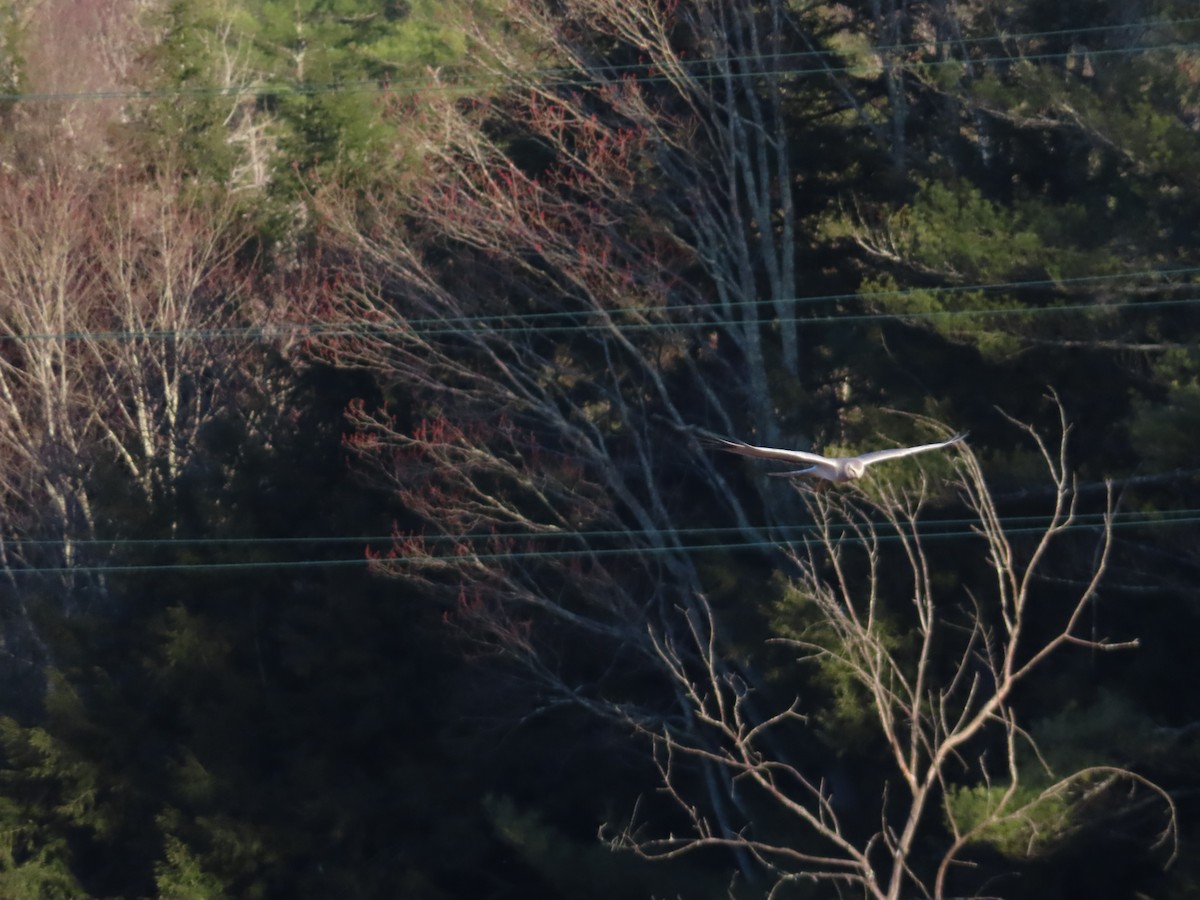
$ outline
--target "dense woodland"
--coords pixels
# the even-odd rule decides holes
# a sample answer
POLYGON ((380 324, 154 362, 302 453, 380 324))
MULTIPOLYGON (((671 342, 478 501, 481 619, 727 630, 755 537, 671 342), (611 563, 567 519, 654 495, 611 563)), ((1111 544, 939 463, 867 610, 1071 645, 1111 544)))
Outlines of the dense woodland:
POLYGON ((1200 416, 1200 9, 1183 0, 410 0, 3 0, 0 22, 0 896, 7 898, 877 898, 1193 898, 1200 889, 1200 486, 1194 451, 1200 416), (873 467, 869 478, 825 490, 704 445, 713 435, 834 454, 941 440, 963 430, 967 444, 873 467))

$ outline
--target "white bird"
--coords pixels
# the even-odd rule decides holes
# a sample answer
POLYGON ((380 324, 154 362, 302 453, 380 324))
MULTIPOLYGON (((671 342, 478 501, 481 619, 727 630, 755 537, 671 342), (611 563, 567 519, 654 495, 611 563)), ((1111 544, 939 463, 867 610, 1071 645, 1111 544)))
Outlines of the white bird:
POLYGON ((862 477, 868 466, 878 462, 904 457, 931 450, 943 448, 963 441, 968 433, 963 432, 945 441, 915 446, 872 451, 853 457, 828 458, 818 454, 802 451, 755 446, 738 441, 719 439, 710 439, 705 442, 719 449, 749 457, 778 460, 793 463, 807 464, 808 468, 769 473, 774 476, 787 477, 804 474, 810 474, 838 484, 862 477))

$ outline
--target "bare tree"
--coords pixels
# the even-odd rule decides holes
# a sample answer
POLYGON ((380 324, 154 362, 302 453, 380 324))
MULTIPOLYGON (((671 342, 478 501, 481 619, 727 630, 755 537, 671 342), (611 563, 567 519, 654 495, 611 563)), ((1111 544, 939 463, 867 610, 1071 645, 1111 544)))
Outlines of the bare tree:
POLYGON ((6 528, 11 528, 18 508, 26 513, 18 518, 29 524, 29 517, 55 523, 50 528, 62 537, 65 561, 73 559, 72 538, 93 532, 95 521, 86 486, 92 463, 84 434, 95 413, 85 389, 87 374, 74 363, 74 333, 82 300, 94 294, 95 275, 84 263, 87 231, 79 225, 86 218, 87 197, 78 184, 59 185, 47 177, 25 181, 10 177, 4 187, 0 220, 0 329, 4 339, 0 365, 0 452, 6 528))
MULTIPOLYGON (((569 3, 563 13, 531 1, 512 8, 544 57, 570 74, 551 86, 523 74, 527 59, 489 40, 490 62, 507 87, 494 95, 463 100, 441 83, 402 107, 421 168, 393 192, 344 194, 319 185, 313 198, 330 263, 324 324, 313 333, 313 347, 332 364, 369 371, 399 399, 395 408, 352 407, 350 445, 379 485, 389 487, 409 517, 382 569, 441 597, 467 633, 529 677, 542 707, 579 704, 616 722, 657 722, 691 715, 648 635, 682 627, 676 610, 693 608, 703 585, 695 550, 713 537, 689 535, 697 511, 717 509, 739 539, 765 543, 770 535, 692 433, 697 411, 720 432, 775 434, 771 372, 782 358, 793 376, 801 358, 795 310, 795 234, 782 70, 771 57, 784 4, 569 3), (614 59, 640 57, 650 78, 627 78, 614 59), (615 43, 624 49, 605 61, 587 49, 615 43), (689 40, 699 62, 684 63, 689 40)), ((708 806, 719 819, 732 815, 729 796, 714 780, 708 806)), ((796 506, 762 487, 769 503, 796 506)))
POLYGON ((24 178, 10 177, 4 186, 0 222, 0 475, 5 516, 2 546, 8 571, 28 565, 63 569, 69 584, 81 542, 96 538, 101 531, 95 502, 98 470, 106 480, 126 476, 133 498, 147 504, 168 499, 205 423, 233 399, 246 344, 223 341, 222 329, 241 315, 233 255, 243 237, 243 226, 232 204, 205 200, 202 193, 166 176, 159 182, 93 185, 87 173, 71 169, 24 178))
POLYGON ((514 96, 463 104, 437 88, 412 105, 412 124, 428 133, 422 176, 404 185, 404 196, 319 194, 316 203, 339 255, 328 304, 328 329, 317 337, 320 353, 338 365, 362 368, 403 390, 413 407, 402 421, 388 409, 352 408, 353 447, 414 514, 414 537, 399 544, 393 568, 407 577, 437 578, 449 592, 462 588, 463 606, 504 650, 517 656, 560 697, 581 697, 571 685, 602 679, 563 678, 513 638, 534 614, 611 637, 644 664, 656 664, 640 624, 691 596, 700 584, 670 493, 661 482, 664 468, 705 473, 696 486, 749 534, 763 537, 709 455, 696 443, 682 398, 707 410, 721 428, 731 431, 747 396, 742 375, 721 350, 708 305, 677 273, 695 263, 695 252, 646 207, 642 172, 657 163, 658 137, 620 113, 592 116, 588 104, 641 104, 638 85, 609 77, 587 97, 572 89, 557 93, 521 83, 514 96), (494 138, 496 121, 517 125, 552 156, 533 171, 494 138), (547 551, 527 565, 508 565, 503 548, 532 541, 547 551))
MULTIPOLYGON (((799 374, 803 354, 796 282, 797 223, 788 102, 797 102, 784 52, 806 25, 780 2, 666 4, 585 0, 553 7, 532 0, 509 7, 530 42, 515 50, 479 28, 480 54, 506 87, 491 98, 461 102, 450 85, 437 84, 402 109, 408 128, 428 135, 415 149, 426 171, 402 187, 408 196, 318 197, 324 219, 340 234, 348 256, 363 261, 356 288, 333 300, 331 322, 425 323, 325 344, 333 358, 436 393, 456 384, 457 397, 548 411, 548 433, 570 434, 576 458, 611 471, 615 452, 637 462, 619 476, 596 474, 597 483, 628 506, 629 520, 648 533, 668 534, 675 527, 655 483, 654 467, 664 445, 708 473, 719 503, 739 505, 687 431, 695 417, 682 411, 681 396, 717 430, 773 440, 781 430, 775 387, 799 374), (546 380, 545 371, 589 368, 603 357, 611 381, 546 380), (566 324, 562 341, 523 335, 521 314, 542 325, 566 324), (531 52, 565 73, 550 82, 527 74, 531 52), (425 245, 446 246, 454 261, 429 256, 425 245), (515 154, 506 137, 516 134, 528 152, 515 154), (633 69, 618 61, 641 59, 633 69)), ((774 516, 795 512, 792 501, 763 485, 762 499, 774 516)), ((752 532, 746 514, 736 508, 733 521, 752 532)))
MULTIPOLYGON (((492 94, 463 99, 442 83, 397 110, 408 118, 415 168, 395 190, 347 193, 318 184, 313 198, 328 272, 311 347, 332 364, 370 372, 394 403, 351 407, 349 445, 375 484, 390 489, 406 517, 378 568, 445 602, 449 619, 528 678, 541 709, 572 703, 657 736, 665 783, 692 818, 695 835, 653 843, 634 829, 619 839, 648 853, 675 853, 714 844, 739 852, 744 872, 767 869, 783 883, 810 876, 891 898, 913 888, 944 895, 953 865, 992 823, 1034 817, 1012 692, 1053 652, 1077 639, 1078 610, 1041 650, 1027 646, 1032 580, 1052 547, 1074 527, 1071 481, 1064 461, 1046 454, 1060 499, 1042 548, 1023 561, 1012 553, 973 457, 964 465, 962 491, 1006 574, 998 582, 1013 621, 992 617, 982 598, 958 624, 945 621, 917 523, 928 492, 795 496, 756 483, 767 510, 802 509, 820 529, 811 552, 773 556, 819 611, 830 640, 803 644, 805 654, 846 668, 867 690, 909 800, 885 799, 874 834, 844 828, 829 788, 791 761, 777 730, 801 719, 798 706, 769 715, 754 661, 732 653, 696 554, 721 542, 773 546, 776 535, 695 439, 693 425, 763 436, 779 429, 770 389, 785 351, 767 353, 773 330, 799 328, 791 294, 764 309, 758 300, 774 259, 783 274, 796 237, 784 225, 786 117, 772 118, 771 81, 721 67, 760 65, 730 42, 769 47, 768 25, 787 22, 783 6, 576 2, 549 12, 537 3, 517 4, 525 29, 568 75, 552 84, 521 76, 522 56, 491 43, 495 71, 508 79, 492 94), (910 576, 922 664, 895 653, 871 611, 896 562, 883 563, 883 545, 901 547, 900 572, 910 576), (806 827, 799 848, 754 819, 749 784, 806 827), (978 822, 954 806, 954 788, 980 779, 992 805, 978 822), (953 820, 943 860, 927 872, 916 842, 936 834, 943 813, 953 820), (628 49, 614 57, 648 60, 655 77, 626 78, 597 47, 628 49), (853 552, 865 553, 869 579, 825 568, 853 552), (699 762, 701 787, 693 792, 675 761, 699 762), (946 677, 944 650, 956 639, 960 674, 946 677), (685 64, 680 45, 704 48, 698 65, 685 64), (846 529, 859 532, 857 545, 840 539, 846 529)), ((1072 798, 1076 784, 1096 786, 1099 770, 1049 782, 1038 796, 1072 798)), ((1091 603, 1102 564, 1076 610, 1091 603)))
POLYGON ((546 4, 533 0, 512 5, 512 15, 566 75, 548 84, 525 75, 524 56, 478 32, 498 75, 524 86, 546 111, 559 111, 566 121, 591 119, 598 97, 611 112, 610 128, 635 130, 645 144, 643 163, 657 171, 661 188, 645 201, 675 223, 673 238, 684 246, 709 282, 705 292, 690 298, 701 317, 721 325, 721 336, 741 358, 754 427, 768 440, 776 438, 779 424, 771 406, 773 345, 777 340, 779 365, 792 378, 801 374, 804 356, 797 306, 797 253, 801 229, 792 161, 799 137, 794 109, 803 103, 806 116, 816 119, 835 109, 824 81, 803 78, 803 71, 825 59, 812 25, 786 3, 769 0, 723 2, 665 3, 578 0, 565 4, 546 4), (621 48, 611 56, 595 50, 605 43, 621 48))
POLYGON ((98 301, 90 305, 90 333, 76 336, 80 352, 90 359, 95 380, 95 404, 105 411, 96 421, 97 433, 147 501, 170 496, 184 466, 196 448, 202 428, 216 413, 232 404, 254 349, 241 340, 231 340, 230 328, 245 323, 243 303, 248 292, 239 275, 234 258, 246 239, 246 226, 230 196, 190 186, 167 172, 146 183, 119 182, 97 196, 93 241, 98 301))
POLYGON ((814 611, 807 631, 780 641, 800 652, 799 665, 834 668, 854 686, 884 747, 889 769, 873 829, 845 824, 846 805, 828 780, 781 752, 789 731, 809 726, 800 698, 769 715, 754 691, 722 663, 710 613, 692 620, 690 629, 656 637, 656 649, 706 732, 704 741, 666 726, 653 734, 663 785, 691 820, 691 834, 654 839, 636 821, 614 841, 652 857, 669 857, 707 846, 734 846, 750 852, 775 879, 775 889, 796 881, 831 882, 872 898, 963 896, 971 847, 975 842, 1048 843, 1098 810, 1097 797, 1108 796, 1120 810, 1157 803, 1164 825, 1157 840, 1168 866, 1176 853, 1176 808, 1172 797, 1143 775, 1115 764, 1053 771, 1028 730, 1015 693, 1054 656, 1073 647, 1107 652, 1135 647, 1136 640, 1115 641, 1088 635, 1084 618, 1098 595, 1112 545, 1113 497, 1108 493, 1091 574, 1073 596, 1047 595, 1037 581, 1076 529, 1078 496, 1067 458, 1068 426, 1064 415, 1058 445, 1048 444, 1032 427, 1021 425, 1035 442, 1054 490, 1052 507, 1037 535, 1018 539, 1005 528, 978 461, 969 448, 962 449, 955 482, 978 550, 958 557, 958 584, 947 592, 929 550, 922 513, 935 492, 923 475, 911 489, 873 478, 863 486, 803 494, 814 523, 813 537, 793 546, 796 594, 814 611), (695 759, 722 769, 757 816, 733 837, 712 824, 690 795, 680 762, 695 759), (910 640, 896 640, 896 619, 904 614, 912 626, 910 640), (1033 619, 1058 618, 1048 630, 1033 619))

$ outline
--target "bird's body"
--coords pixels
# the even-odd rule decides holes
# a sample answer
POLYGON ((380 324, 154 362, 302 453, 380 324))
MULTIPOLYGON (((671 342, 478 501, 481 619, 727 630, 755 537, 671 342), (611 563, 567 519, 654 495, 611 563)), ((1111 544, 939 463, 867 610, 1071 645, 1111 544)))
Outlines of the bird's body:
POLYGON ((909 447, 887 449, 869 452, 853 457, 828 458, 811 452, 755 446, 738 441, 720 439, 708 441, 713 446, 722 450, 750 457, 804 464, 806 468, 769 474, 784 477, 807 474, 836 483, 846 482, 862 477, 868 466, 878 462, 904 457, 931 450, 943 448, 961 442, 967 435, 963 432, 945 441, 909 447))

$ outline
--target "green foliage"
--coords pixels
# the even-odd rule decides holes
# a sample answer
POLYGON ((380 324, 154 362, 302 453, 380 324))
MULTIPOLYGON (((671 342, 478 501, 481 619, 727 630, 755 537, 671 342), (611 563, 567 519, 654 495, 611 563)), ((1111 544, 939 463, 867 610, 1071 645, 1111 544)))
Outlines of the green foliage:
POLYGON ((1090 704, 1071 703, 1065 709, 1037 721, 1029 732, 1038 749, 1038 759, 1025 749, 1021 752, 1019 787, 1007 798, 1007 782, 951 787, 947 799, 950 812, 963 831, 979 828, 974 842, 988 844, 1008 856, 1027 859, 1043 857, 1057 849, 1082 829, 1096 826, 1104 815, 1097 802, 1100 786, 1112 787, 1113 766, 1160 765, 1168 758, 1182 756, 1144 711, 1136 708, 1124 695, 1104 690, 1090 704), (1056 785, 1056 777, 1078 772, 1084 775, 1056 785))
POLYGON ((275 0, 261 0, 245 7, 257 24, 253 39, 264 60, 262 70, 318 86, 357 78, 380 79, 425 67, 460 62, 466 50, 466 39, 457 17, 468 14, 470 8, 425 0, 371 4, 356 0, 292 3, 275 0))
POLYGON ((892 273, 865 279, 860 290, 880 308, 959 341, 970 343, 989 358, 1012 357, 1026 346, 1027 337, 1041 332, 1043 319, 1035 310, 1062 304, 1065 298, 1046 299, 1046 284, 1087 274, 1091 278, 1117 269, 1117 261, 1102 248, 1094 249, 1075 245, 1074 236, 1087 231, 1088 212, 1078 204, 1050 204, 1033 197, 1006 206, 985 197, 981 189, 961 179, 934 182, 919 180, 914 198, 889 217, 882 230, 889 245, 909 264, 937 278, 942 285, 902 289, 892 273), (976 287, 1026 281, 1040 283, 1042 298, 1034 305, 1019 293, 976 287))
POLYGON ((1131 427, 1131 436, 1140 450, 1144 464, 1157 470, 1190 467, 1194 459, 1194 443, 1192 436, 1200 426, 1200 354, 1193 347, 1175 349, 1162 354, 1155 363, 1156 381, 1165 388, 1160 398, 1138 398, 1131 427))
POLYGON ((203 0, 200 4, 177 0, 151 13, 152 23, 164 35, 159 43, 147 49, 145 87, 164 96, 137 108, 131 120, 120 129, 127 157, 153 171, 166 160, 207 183, 228 184, 237 161, 237 149, 229 142, 225 123, 230 111, 231 101, 219 91, 223 86, 216 80, 224 48, 216 37, 221 33, 228 10, 219 0, 203 0))
MULTIPOLYGON (((831 745, 843 747, 868 746, 880 737, 879 719, 868 688, 843 655, 854 649, 845 647, 816 600, 790 581, 773 610, 770 626, 771 634, 798 642, 802 647, 792 651, 804 657, 814 654, 812 683, 823 699, 818 703, 811 697, 806 711, 821 728, 831 745), (815 655, 811 648, 821 648, 829 652, 815 655)), ((898 652, 911 642, 900 624, 884 613, 877 615, 874 636, 891 652, 898 652)), ((794 682, 789 687, 796 690, 794 682)))
POLYGON ((65 822, 103 834, 111 830, 111 821, 106 818, 102 803, 103 795, 108 787, 93 762, 73 744, 72 738, 90 738, 103 737, 95 732, 73 687, 61 673, 53 670, 49 673, 47 703, 48 728, 38 727, 22 728, 10 719, 5 719, 3 732, 5 755, 21 778, 46 788, 47 814, 65 822))
POLYGON ((1042 237, 1034 231, 1025 217, 985 198, 977 187, 960 182, 921 182, 912 201, 893 215, 888 224, 889 230, 905 257, 931 269, 965 281, 998 281, 1012 273, 1039 269, 1045 249, 1042 237))
POLYGON ((252 5, 253 31, 248 37, 255 51, 254 66, 261 81, 270 86, 268 109, 279 120, 278 155, 274 178, 282 185, 292 185, 295 171, 319 171, 342 182, 377 179, 388 166, 391 146, 397 141, 396 123, 385 117, 378 88, 394 79, 414 78, 426 68, 462 63, 468 48, 461 24, 455 20, 455 5, 428 2, 386 4, 382 10, 361 0, 296 3, 279 0, 267 0, 252 5))
POLYGON ((227 886, 221 879, 205 872, 200 862, 187 844, 169 833, 166 837, 163 860, 155 864, 155 884, 160 898, 175 900, 204 900, 221 895, 227 886))
POLYGON ((989 844, 1000 852, 1015 858, 1035 858, 1052 848, 1073 827, 1072 804, 1064 791, 1045 795, 1040 787, 1021 784, 1009 797, 1007 784, 980 784, 972 786, 954 786, 948 791, 947 804, 953 817, 964 832, 977 830, 973 842, 989 844))
POLYGON ((151 91, 164 93, 163 100, 150 103, 124 131, 134 153, 150 165, 163 157, 177 159, 184 170, 220 184, 267 189, 279 206, 272 214, 280 217, 307 187, 306 176, 319 173, 322 178, 363 185, 387 175, 400 134, 385 110, 394 80, 403 94, 406 79, 426 80, 425 68, 461 64, 468 53, 462 18, 471 8, 430 2, 371 4, 356 0, 297 3, 274 0, 244 4, 207 0, 201 3, 172 2, 152 15, 164 38, 147 54, 148 69, 142 77, 151 91))
POLYGON ((90 895, 81 888, 73 876, 57 861, 45 858, 49 851, 41 851, 35 857, 17 863, 6 859, 0 873, 0 889, 5 897, 11 900, 82 900, 90 895))
POLYGON ((75 837, 79 833, 109 834, 113 823, 104 810, 106 785, 101 772, 62 732, 85 735, 90 733, 77 697, 61 674, 51 670, 48 698, 48 719, 45 726, 23 726, 7 716, 0 721, 0 836, 0 893, 15 900, 81 898, 89 895, 73 873, 75 837))
MULTIPOLYGON (((18 0, 8 0, 0 4, 0 94, 15 94, 20 90, 24 80, 24 57, 23 44, 27 27, 28 13, 18 0)), ((9 100, 0 100, 0 110, 9 111, 13 102, 9 100)))

